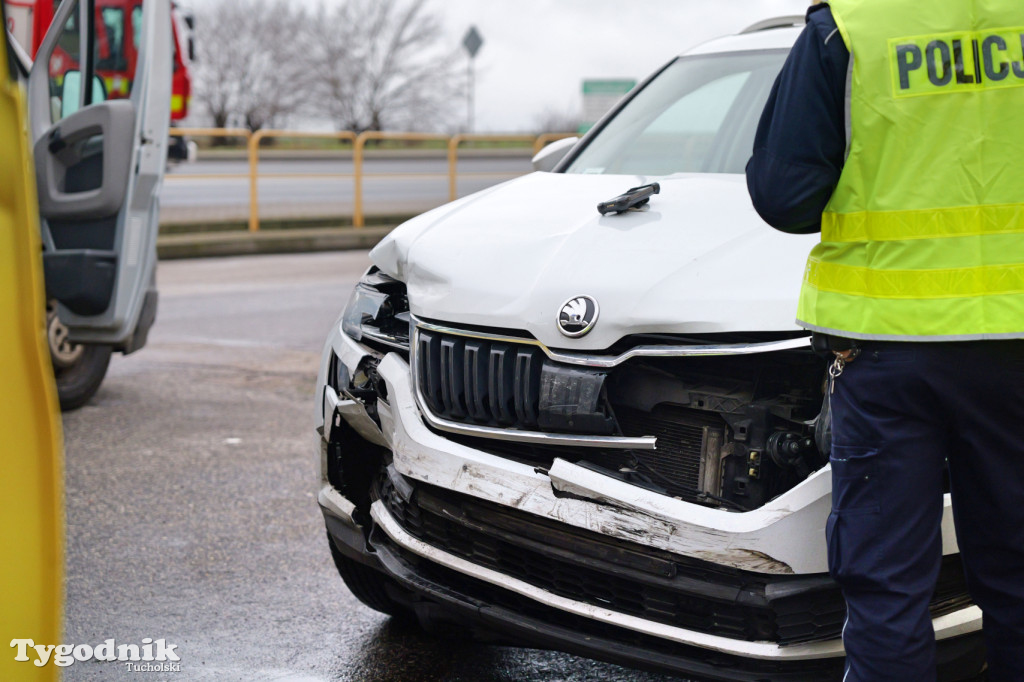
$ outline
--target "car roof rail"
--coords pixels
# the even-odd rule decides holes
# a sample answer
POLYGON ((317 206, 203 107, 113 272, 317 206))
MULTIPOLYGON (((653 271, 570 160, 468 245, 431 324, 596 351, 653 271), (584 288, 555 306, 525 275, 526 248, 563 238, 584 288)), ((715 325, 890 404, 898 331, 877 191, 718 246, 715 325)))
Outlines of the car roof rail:
POLYGON ((807 18, 803 15, 787 15, 768 19, 760 21, 746 28, 740 32, 740 35, 747 34, 779 28, 783 28, 804 26, 807 18))

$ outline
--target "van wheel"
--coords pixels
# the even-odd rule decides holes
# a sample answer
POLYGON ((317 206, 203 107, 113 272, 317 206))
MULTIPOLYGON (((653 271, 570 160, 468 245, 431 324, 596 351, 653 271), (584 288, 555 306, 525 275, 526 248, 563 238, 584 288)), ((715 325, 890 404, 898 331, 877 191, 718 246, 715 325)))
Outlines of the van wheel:
POLYGON ((397 601, 389 594, 389 590, 403 590, 397 583, 391 578, 350 558, 339 552, 328 533, 328 541, 333 559, 339 574, 352 594, 365 605, 404 623, 416 623, 414 612, 397 601))
POLYGON ((57 386, 60 406, 62 411, 74 410, 86 404, 98 390, 107 372, 112 350, 109 345, 76 344, 69 341, 67 329, 60 321, 53 305, 47 307, 47 338, 57 386))

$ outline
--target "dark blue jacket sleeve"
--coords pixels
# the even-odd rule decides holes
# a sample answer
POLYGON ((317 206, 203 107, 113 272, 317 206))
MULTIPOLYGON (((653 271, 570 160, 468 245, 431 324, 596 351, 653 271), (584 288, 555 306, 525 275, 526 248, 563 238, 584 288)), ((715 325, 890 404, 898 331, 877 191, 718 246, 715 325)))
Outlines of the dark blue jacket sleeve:
POLYGON ((838 182, 845 158, 846 141, 845 122, 845 93, 849 54, 827 4, 809 8, 806 28, 798 38, 770 94, 756 133, 753 154, 746 168, 747 184, 755 209, 767 223, 784 232, 803 234, 819 231, 822 212, 838 182))

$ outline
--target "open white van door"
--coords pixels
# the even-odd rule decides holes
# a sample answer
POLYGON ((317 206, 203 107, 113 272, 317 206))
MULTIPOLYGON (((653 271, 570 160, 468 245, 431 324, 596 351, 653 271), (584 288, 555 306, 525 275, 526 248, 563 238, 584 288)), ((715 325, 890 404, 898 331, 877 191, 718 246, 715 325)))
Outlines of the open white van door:
POLYGON ((112 350, 129 353, 143 347, 157 311, 155 276, 160 189, 166 164, 172 75, 172 50, 170 0, 146 0, 126 17, 123 8, 96 7, 96 0, 63 0, 40 47, 30 73, 28 89, 31 131, 37 175, 47 297, 50 301, 50 342, 63 408, 76 407, 89 399, 101 383, 112 350), (123 53, 126 22, 131 22, 138 51, 128 99, 109 99, 103 80, 95 74, 103 61, 123 53))

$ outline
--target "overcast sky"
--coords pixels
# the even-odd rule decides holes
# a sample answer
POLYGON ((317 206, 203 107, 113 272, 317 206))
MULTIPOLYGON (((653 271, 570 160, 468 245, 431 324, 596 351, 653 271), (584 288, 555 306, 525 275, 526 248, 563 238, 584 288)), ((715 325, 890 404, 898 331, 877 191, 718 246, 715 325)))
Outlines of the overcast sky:
MULTIPOLYGON (((459 45, 469 26, 475 25, 485 41, 476 59, 476 131, 511 132, 533 128, 546 110, 575 113, 581 109, 581 81, 586 78, 622 78, 640 80, 675 55, 695 45, 720 35, 735 33, 760 20, 781 15, 803 14, 811 0, 429 0, 428 6, 444 19, 452 45, 459 45)), ((208 0, 185 0, 181 4, 197 8, 208 0)), ((316 0, 305 0, 306 4, 316 5, 316 0)), ((338 0, 323 0, 329 5, 338 0)))
POLYGON ((737 32, 759 20, 775 16, 805 13, 809 0, 433 0, 433 7, 443 15, 454 40, 460 41, 470 25, 475 25, 485 40, 477 59, 477 129, 492 131, 510 131, 529 128, 546 109, 575 112, 581 108, 581 80, 587 78, 622 78, 640 80, 680 52, 714 37, 737 32))

